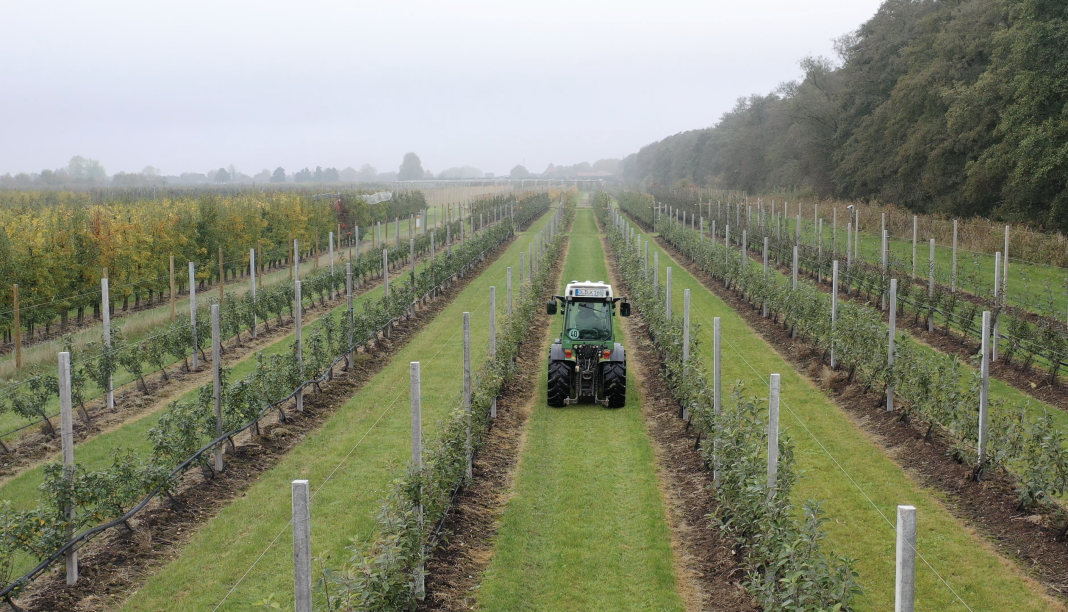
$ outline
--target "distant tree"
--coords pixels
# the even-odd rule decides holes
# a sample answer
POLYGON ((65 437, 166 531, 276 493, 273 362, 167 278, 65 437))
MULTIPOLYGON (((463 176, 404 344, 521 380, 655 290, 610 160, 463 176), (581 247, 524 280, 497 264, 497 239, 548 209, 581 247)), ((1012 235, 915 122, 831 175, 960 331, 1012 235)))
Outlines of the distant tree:
POLYGON ((426 179, 433 179, 436 177, 435 176, 433 172, 429 170, 425 170, 423 178, 426 179))
POLYGON ((102 181, 106 179, 106 171, 99 161, 79 156, 74 156, 68 164, 67 172, 70 177, 74 179, 85 179, 97 181, 102 181))
POLYGON ((357 181, 366 182, 370 182, 376 180, 378 174, 377 169, 369 164, 364 163, 359 170, 357 181))
POLYGON ((147 166, 141 170, 141 174, 145 176, 152 177, 159 176, 161 171, 157 168, 152 166, 147 166))
POLYGON ((422 179, 425 174, 421 164, 420 158, 413 151, 405 154, 398 173, 398 179, 402 181, 422 179))
POLYGON ((313 174, 311 170, 307 167, 297 172, 294 176, 294 182, 311 182, 313 179, 313 174))
POLYGON ((313 176, 314 181, 320 183, 324 182, 324 177, 323 170, 321 166, 317 166, 313 176))
POLYGON ((273 173, 270 178, 270 182, 275 183, 284 183, 286 180, 286 176, 284 168, 278 166, 273 173))
POLYGON ((229 172, 224 168, 220 168, 216 173, 213 180, 217 183, 227 183, 231 181, 231 176, 229 172))
POLYGON ((339 172, 339 180, 342 182, 353 182, 357 181, 359 176, 359 172, 355 169, 350 166, 345 168, 339 172))
POLYGON ((324 169, 322 174, 324 182, 333 183, 341 182, 340 181, 339 171, 334 167, 324 169))
POLYGON ((518 165, 511 169, 509 177, 515 179, 517 178, 520 179, 529 177, 530 175, 529 171, 522 165, 518 165))

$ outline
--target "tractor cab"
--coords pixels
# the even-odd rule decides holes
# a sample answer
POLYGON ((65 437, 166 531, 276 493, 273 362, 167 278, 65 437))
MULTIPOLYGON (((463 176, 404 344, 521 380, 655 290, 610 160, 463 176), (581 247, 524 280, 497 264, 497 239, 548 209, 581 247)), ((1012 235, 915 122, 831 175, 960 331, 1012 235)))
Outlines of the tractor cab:
POLYGON ((584 399, 612 407, 622 407, 625 402, 625 352, 622 345, 614 341, 613 317, 617 315, 627 317, 630 313, 630 305, 625 298, 615 297, 611 286, 601 281, 571 282, 567 284, 564 294, 555 296, 547 304, 547 313, 551 315, 559 314, 563 317, 561 335, 550 347, 549 386, 549 405, 562 406, 576 403, 584 399))

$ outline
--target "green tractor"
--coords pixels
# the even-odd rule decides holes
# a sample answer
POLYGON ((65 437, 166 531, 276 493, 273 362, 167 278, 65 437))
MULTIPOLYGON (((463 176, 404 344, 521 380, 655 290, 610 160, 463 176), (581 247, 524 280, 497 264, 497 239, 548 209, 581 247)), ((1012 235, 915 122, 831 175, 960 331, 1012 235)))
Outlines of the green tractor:
POLYGON ((630 316, 630 305, 625 298, 614 297, 612 287, 604 282, 584 282, 572 281, 566 286, 565 295, 553 297, 547 304, 547 314, 556 315, 558 301, 561 306, 560 314, 564 317, 562 334, 550 346, 548 374, 548 404, 556 408, 586 400, 614 408, 624 407, 625 403, 626 381, 626 359, 623 345, 615 342, 612 319, 618 301, 620 317, 630 316))

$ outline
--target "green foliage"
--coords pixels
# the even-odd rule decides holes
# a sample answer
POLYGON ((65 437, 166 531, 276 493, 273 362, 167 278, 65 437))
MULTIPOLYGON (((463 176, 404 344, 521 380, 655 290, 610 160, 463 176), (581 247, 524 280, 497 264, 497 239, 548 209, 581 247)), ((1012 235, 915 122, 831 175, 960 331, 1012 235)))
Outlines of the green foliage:
MULTIPOLYGON (((514 303, 512 315, 499 321, 496 356, 488 356, 473 376, 470 418, 459 400, 440 424, 438 435, 424 444, 424 468, 420 471, 411 465, 393 481, 389 494, 378 514, 374 531, 352 547, 352 556, 343 567, 325 569, 317 585, 327 603, 327 609, 344 611, 401 610, 415 606, 415 573, 425 561, 436 540, 436 526, 444 518, 456 490, 465 484, 467 459, 466 434, 469 422, 472 434, 472 454, 484 445, 490 424, 490 407, 508 381, 517 373, 515 358, 524 346, 534 318, 543 305, 543 299, 550 286, 553 263, 560 253, 562 231, 546 243, 544 263, 531 283, 536 289, 522 293, 514 303), (417 510, 422 505, 422 521, 417 510)), ((535 206, 526 208, 521 218, 549 208, 548 196, 539 195, 535 206)), ((563 210, 562 228, 568 227, 574 217, 574 206, 569 202, 563 210)))
POLYGON ((1068 16, 1063 3, 1046 0, 885 0, 875 15, 857 30, 836 41, 840 67, 824 57, 801 60, 802 77, 769 94, 744 97, 712 127, 680 133, 649 145, 624 160, 624 176, 635 182, 670 186, 685 182, 755 193, 796 188, 824 196, 883 200, 918 211, 939 211, 961 216, 986 215, 1063 231, 1068 229, 1068 122, 1064 92, 1068 79, 1068 16))
MULTIPOLYGON (((869 388, 883 389, 893 383, 895 391, 895 409, 902 411, 902 418, 916 420, 941 429, 957 442, 953 453, 961 460, 977 465, 979 385, 978 373, 965 367, 956 356, 925 349, 902 338, 895 343, 895 363, 892 369, 887 364, 888 326, 882 322, 882 312, 861 303, 839 301, 837 323, 831 327, 831 298, 811 282, 799 279, 798 290, 792 291, 789 281, 775 274, 763 275, 760 265, 740 265, 749 257, 733 246, 728 248, 672 221, 666 214, 656 218, 656 231, 679 251, 692 254, 698 267, 723 280, 754 304, 766 304, 770 316, 797 330, 798 336, 827 355, 833 346, 838 366, 849 372, 849 380, 863 383, 869 388)), ((1026 405, 1002 405, 992 402, 987 430, 992 443, 983 469, 1003 468, 1015 476, 1021 509, 1028 509, 1064 494, 1068 487, 1068 440, 1055 431, 1048 416, 1029 419, 1026 405)), ((875 296, 887 287, 888 278, 879 273, 879 281, 871 277, 857 281, 875 296)), ((975 311, 964 318, 975 320, 975 311)))
MULTIPOLYGON (((741 386, 734 389, 730 401, 725 401, 720 415, 716 415, 712 403, 713 392, 698 361, 682 364, 682 320, 666 318, 663 291, 654 294, 653 284, 644 271, 644 259, 628 241, 622 221, 609 206, 608 194, 600 193, 593 200, 594 211, 608 232, 608 240, 634 303, 647 325, 661 360, 661 372, 679 405, 690 407, 693 425, 704 436, 700 447, 707 465, 718 471, 720 485, 714 490, 718 505, 713 517, 744 551, 748 589, 766 611, 850 610, 861 589, 849 559, 824 552, 819 545, 824 538, 818 503, 805 502, 800 521, 790 499, 790 491, 796 479, 793 469, 793 446, 788 435, 780 435, 778 476, 775 491, 769 491, 767 480, 767 403, 763 398, 746 397, 741 386)), ((628 196, 626 202, 640 217, 649 210, 648 199, 628 196)), ((747 280, 754 277, 752 265, 744 270, 737 264, 722 264, 747 280)), ((751 291, 750 299, 767 300, 772 296, 751 291)), ((657 220, 658 227, 668 225, 666 215, 657 220)), ((691 355, 700 349, 692 339, 691 355)), ((691 252, 689 244, 679 250, 691 252)), ((725 262, 723 253, 716 261, 725 262)))
MULTIPOLYGON (((170 492, 186 469, 197 466, 211 473, 210 453, 216 434, 213 388, 211 384, 200 387, 195 400, 170 403, 148 434, 152 447, 151 457, 143 458, 118 448, 109 469, 88 472, 79 465, 66 469, 57 463, 46 465, 41 505, 32 510, 12 514, 7 506, 0 507, 0 572, 10 572, 13 556, 22 551, 42 560, 50 557, 82 529, 118 519, 153 491, 170 492), (68 509, 73 507, 75 519, 69 518, 68 509)), ((390 323, 405 317, 414 303, 477 262, 490 250, 507 240, 514 232, 509 218, 488 227, 423 267, 416 276, 405 275, 391 285, 390 295, 341 320, 326 316, 307 328, 303 365, 293 353, 266 356, 257 353, 257 367, 241 380, 232 381, 228 371, 223 371, 222 406, 223 428, 229 435, 247 427, 295 393, 298 388, 323 380, 330 368, 356 347, 368 342, 390 323)), ((57 393, 58 383, 54 376, 39 376, 31 380, 27 391, 17 386, 7 390, 9 408, 44 417, 43 406, 49 395, 57 393)), ((146 340, 192 350, 190 325, 187 319, 146 340)), ((539 194, 514 201, 517 222, 525 223, 549 207, 549 195, 539 194)), ((431 472, 441 474, 435 484, 456 476, 455 444, 436 451, 441 458, 429 462, 431 472)), ((114 349, 96 358, 96 365, 86 367, 89 373, 106 381, 107 366, 132 349, 116 340, 114 349)), ((321 292, 344 285, 344 272, 332 274, 326 269, 310 275, 304 282, 321 292)), ((424 498, 433 512, 442 514, 447 503, 445 488, 424 487, 424 498)), ((293 287, 275 286, 264 292, 265 297, 277 292, 279 301, 293 302, 293 287)), ((488 410, 488 393, 481 388, 475 399, 481 411, 488 410)), ((408 245, 390 252, 401 262, 408 253, 408 245)), ((500 374, 480 374, 500 387, 503 380, 500 374)), ((517 341, 499 354, 513 355, 520 345, 517 341)), ((425 251, 430 241, 429 234, 417 241, 425 251)), ((199 330, 202 345, 210 329, 199 330)), ((527 328, 534 311, 527 305, 527 328)), ((439 229, 439 245, 444 239, 445 228, 439 229)), ((241 302, 232 299, 231 308, 241 308, 241 302)))

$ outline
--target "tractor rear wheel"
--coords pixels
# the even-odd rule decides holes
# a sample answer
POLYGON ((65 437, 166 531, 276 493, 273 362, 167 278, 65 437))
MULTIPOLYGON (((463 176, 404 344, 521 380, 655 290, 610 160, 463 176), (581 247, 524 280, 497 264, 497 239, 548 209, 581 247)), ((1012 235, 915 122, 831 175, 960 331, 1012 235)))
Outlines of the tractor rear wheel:
POLYGON ((604 364, 603 369, 603 386, 604 394, 608 402, 608 407, 615 408, 625 407, 626 380, 626 366, 625 362, 609 362, 604 364))
POLYGON ((548 386, 547 391, 548 405, 554 407, 564 407, 570 394, 572 365, 566 361, 551 361, 548 370, 548 386))

